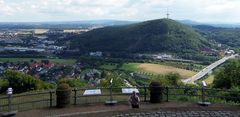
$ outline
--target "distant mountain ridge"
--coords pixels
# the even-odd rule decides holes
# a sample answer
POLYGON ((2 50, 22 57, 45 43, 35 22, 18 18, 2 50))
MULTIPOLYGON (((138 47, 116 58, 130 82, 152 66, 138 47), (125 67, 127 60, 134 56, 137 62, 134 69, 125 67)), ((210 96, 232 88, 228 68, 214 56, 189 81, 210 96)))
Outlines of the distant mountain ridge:
MULTIPOLYGON (((0 22, 0 29, 9 27, 13 29, 16 28, 78 28, 90 26, 94 26, 92 25, 104 27, 105 26, 124 25, 141 22, 139 21, 134 21, 122 20, 106 19, 102 19, 100 20, 88 20, 70 21, 52 21, 34 22, 0 22)), ((240 23, 204 23, 191 20, 176 20, 179 22, 190 26, 203 25, 207 25, 216 27, 229 28, 240 28, 240 23)))
POLYGON ((188 20, 176 20, 179 22, 183 24, 189 25, 190 26, 205 25, 216 27, 223 28, 240 28, 240 23, 209 23, 211 22, 207 23, 197 22, 196 21, 188 20))
POLYGON ((58 28, 84 28, 97 26, 100 27, 110 26, 121 25, 125 25, 135 23, 138 21, 133 21, 115 20, 82 20, 80 21, 56 21, 50 22, 52 21, 46 22, 0 22, 0 29, 7 28, 13 29, 15 28, 19 29, 24 28, 58 28))

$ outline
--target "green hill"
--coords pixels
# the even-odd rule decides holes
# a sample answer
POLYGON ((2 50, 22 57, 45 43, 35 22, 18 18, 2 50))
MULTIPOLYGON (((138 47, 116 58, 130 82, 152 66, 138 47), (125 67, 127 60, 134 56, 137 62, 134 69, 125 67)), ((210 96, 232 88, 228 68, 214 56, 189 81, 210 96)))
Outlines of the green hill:
POLYGON ((238 49, 239 49, 239 52, 240 51, 239 47, 240 49, 240 28, 227 28, 215 27, 204 25, 196 25, 198 26, 194 26, 194 27, 200 34, 204 36, 208 39, 215 40, 215 41, 224 45, 226 45, 233 48, 238 49))
POLYGON ((142 53, 157 53, 161 52, 178 53, 198 53, 202 49, 210 46, 210 44, 200 35, 191 28, 187 26, 170 19, 157 19, 159 20, 154 20, 122 26, 104 27, 105 28, 96 29, 80 35, 74 38, 71 44, 71 48, 77 48, 81 51, 89 52, 90 51, 116 52, 142 53))

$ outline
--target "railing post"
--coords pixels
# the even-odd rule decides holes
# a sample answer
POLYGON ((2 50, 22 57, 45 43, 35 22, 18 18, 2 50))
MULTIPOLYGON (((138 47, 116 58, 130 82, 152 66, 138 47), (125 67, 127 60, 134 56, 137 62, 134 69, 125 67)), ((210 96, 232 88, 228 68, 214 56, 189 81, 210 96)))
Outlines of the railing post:
POLYGON ((146 88, 147 88, 145 84, 144 86, 144 102, 148 101, 147 100, 146 97, 147 99, 147 92, 146 88))
POLYGON ((8 111, 11 112, 12 110, 12 94, 9 94, 8 97, 8 111))
POLYGON ((169 89, 170 88, 166 87, 166 100, 168 103, 169 99, 169 89))
POLYGON ((13 89, 11 87, 7 89, 8 101, 8 111, 11 112, 12 110, 12 99, 13 89))
POLYGON ((48 92, 50 93, 50 107, 53 107, 53 91, 48 92))
POLYGON ((75 87, 73 91, 74 91, 74 105, 77 105, 77 89, 75 87))
POLYGON ((112 90, 112 83, 110 86, 110 101, 112 102, 113 101, 112 90))

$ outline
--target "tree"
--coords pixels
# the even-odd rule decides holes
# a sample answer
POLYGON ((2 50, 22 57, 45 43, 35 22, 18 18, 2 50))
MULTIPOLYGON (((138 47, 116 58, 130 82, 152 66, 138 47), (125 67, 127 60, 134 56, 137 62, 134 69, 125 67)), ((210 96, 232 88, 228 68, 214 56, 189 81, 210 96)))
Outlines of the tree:
POLYGON ((110 80, 113 79, 112 84, 113 87, 119 87, 126 86, 126 85, 123 79, 123 76, 117 72, 108 72, 107 71, 106 76, 104 80, 102 80, 102 86, 105 87, 109 87, 110 85, 110 80))
POLYGON ((45 64, 49 64, 51 62, 48 60, 41 60, 41 62, 45 64))
POLYGON ((161 75, 157 76, 157 79, 163 84, 161 85, 168 86, 178 86, 182 85, 180 78, 181 80, 181 76, 177 73, 169 73, 165 75, 161 75))
POLYGON ((86 83, 78 79, 61 79, 63 80, 59 80, 58 83, 58 84, 65 83, 69 85, 71 87, 82 87, 86 86, 86 83))
POLYGON ((9 84, 9 87, 12 87, 14 90, 14 92, 19 93, 28 91, 33 90, 42 89, 46 87, 48 87, 44 82, 39 79, 38 79, 34 77, 20 72, 11 70, 7 70, 4 74, 3 78, 7 80, 8 80, 9 84))
POLYGON ((0 79, 0 93, 2 93, 6 91, 9 85, 9 84, 8 80, 4 79, 0 79))
POLYGON ((233 87, 240 87, 240 80, 239 78, 240 74, 239 70, 240 72, 240 59, 235 59, 233 60, 232 60, 219 71, 216 75, 213 83, 213 87, 216 88, 222 88, 229 89, 233 87))
POLYGON ((170 85, 175 86, 179 86, 181 83, 180 78, 181 80, 181 76, 177 73, 170 73, 166 75, 165 76, 165 77, 168 81, 170 85))

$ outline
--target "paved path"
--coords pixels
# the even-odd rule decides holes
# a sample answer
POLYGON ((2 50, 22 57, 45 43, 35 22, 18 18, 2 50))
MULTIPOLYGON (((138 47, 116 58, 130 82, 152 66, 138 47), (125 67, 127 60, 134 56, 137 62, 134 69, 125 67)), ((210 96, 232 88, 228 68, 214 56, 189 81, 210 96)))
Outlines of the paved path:
POLYGON ((140 108, 138 109, 131 109, 127 103, 120 103, 114 106, 106 106, 102 104, 98 104, 82 105, 71 106, 67 108, 50 108, 38 109, 26 111, 19 112, 17 113, 17 117, 107 117, 105 116, 112 117, 162 117, 160 116, 167 117, 174 117, 178 116, 183 117, 189 117, 196 116, 200 117, 202 116, 206 117, 210 116, 217 117, 239 117, 240 113, 240 107, 235 105, 236 106, 230 105, 214 104, 210 105, 207 107, 200 106, 195 103, 185 102, 165 102, 157 104, 153 104, 146 102, 141 102, 140 108))
POLYGON ((111 116, 106 116, 109 117, 240 117, 240 113, 236 112, 226 111, 158 111, 160 112, 144 113, 136 113, 122 114, 111 116))
POLYGON ((217 67, 222 64, 229 59, 234 58, 239 55, 237 54, 233 55, 224 57, 221 59, 213 63, 202 70, 195 75, 187 79, 183 80, 183 82, 188 83, 194 83, 195 81, 200 79, 207 75, 207 74, 213 72, 211 71, 217 67))

